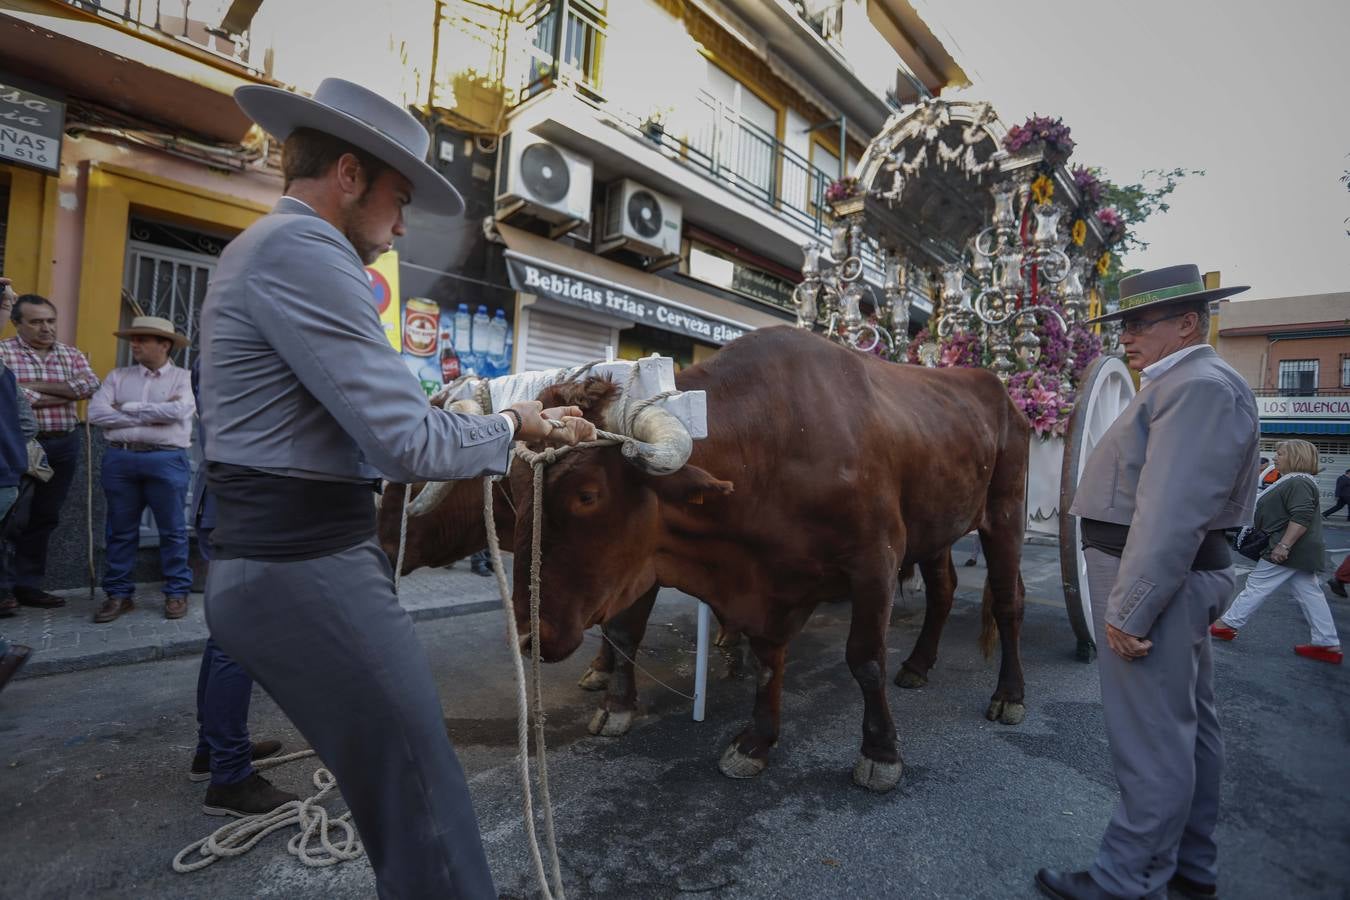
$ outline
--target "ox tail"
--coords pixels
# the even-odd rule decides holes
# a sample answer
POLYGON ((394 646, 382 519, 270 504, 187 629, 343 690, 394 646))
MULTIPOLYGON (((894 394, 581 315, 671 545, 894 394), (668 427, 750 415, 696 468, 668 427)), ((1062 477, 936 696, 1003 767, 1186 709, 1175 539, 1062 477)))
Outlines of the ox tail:
POLYGON ((994 594, 988 579, 986 579, 982 600, 981 621, 981 628, 978 640, 980 649, 986 661, 992 657, 993 651, 998 633, 998 629, 993 613, 994 594))

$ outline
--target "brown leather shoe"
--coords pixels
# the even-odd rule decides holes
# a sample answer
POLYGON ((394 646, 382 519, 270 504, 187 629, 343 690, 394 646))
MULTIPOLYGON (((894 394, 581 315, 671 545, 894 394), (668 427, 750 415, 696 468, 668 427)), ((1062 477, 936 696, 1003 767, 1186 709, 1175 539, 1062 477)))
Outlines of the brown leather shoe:
POLYGON ((99 610, 95 613, 93 621, 100 624, 109 623, 115 620, 121 615, 134 610, 134 602, 132 596, 107 596, 99 610))
POLYGON ((166 596, 164 610, 165 618, 171 620, 180 619, 186 614, 188 603, 187 597, 183 595, 166 596))

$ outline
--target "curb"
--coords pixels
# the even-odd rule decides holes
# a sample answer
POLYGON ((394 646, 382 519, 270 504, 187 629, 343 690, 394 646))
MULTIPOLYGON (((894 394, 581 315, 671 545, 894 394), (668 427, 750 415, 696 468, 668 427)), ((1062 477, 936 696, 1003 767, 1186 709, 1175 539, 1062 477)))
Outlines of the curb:
MULTIPOLYGON (((15 677, 15 681, 107 667, 150 662, 200 654, 207 642, 204 636, 166 642, 162 644, 117 649, 73 656, 42 659, 39 651, 34 651, 28 662, 15 677)), ((411 620, 418 622, 457 617, 501 610, 500 601, 494 600, 417 608, 408 610, 411 620)))

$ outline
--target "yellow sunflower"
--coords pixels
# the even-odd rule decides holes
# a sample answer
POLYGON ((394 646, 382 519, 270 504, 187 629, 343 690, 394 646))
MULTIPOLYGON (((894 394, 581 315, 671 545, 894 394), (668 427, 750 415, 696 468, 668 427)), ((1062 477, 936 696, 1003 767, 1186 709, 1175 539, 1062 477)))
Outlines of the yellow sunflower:
POLYGON ((1111 255, 1109 251, 1103 252, 1097 261, 1096 268, 1099 276, 1105 277, 1109 270, 1111 262, 1111 255))
POLYGON ((1038 205, 1051 202, 1054 194, 1054 186, 1052 181, 1046 175, 1040 175, 1033 182, 1031 186, 1031 191, 1033 199, 1038 205))
POLYGON ((1071 235, 1073 243, 1077 246, 1082 246, 1086 240, 1087 232, 1087 227, 1084 219, 1076 219, 1072 227, 1071 235))

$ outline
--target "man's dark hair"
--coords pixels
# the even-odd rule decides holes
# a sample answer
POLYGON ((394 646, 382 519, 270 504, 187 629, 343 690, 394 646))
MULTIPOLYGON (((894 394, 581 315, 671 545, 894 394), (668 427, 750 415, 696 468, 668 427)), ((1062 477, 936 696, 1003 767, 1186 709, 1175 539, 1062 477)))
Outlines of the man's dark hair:
POLYGON ((389 166, 372 154, 334 136, 309 128, 297 128, 284 142, 282 152, 282 166, 284 178, 283 190, 287 190, 294 180, 319 178, 345 154, 350 153, 358 159, 367 176, 367 190, 389 166))
POLYGON ((30 293, 18 296, 13 304, 10 315, 13 323, 17 325, 23 321, 23 311, 24 306, 44 305, 50 308, 54 313, 58 311, 50 300, 38 294, 30 293))

